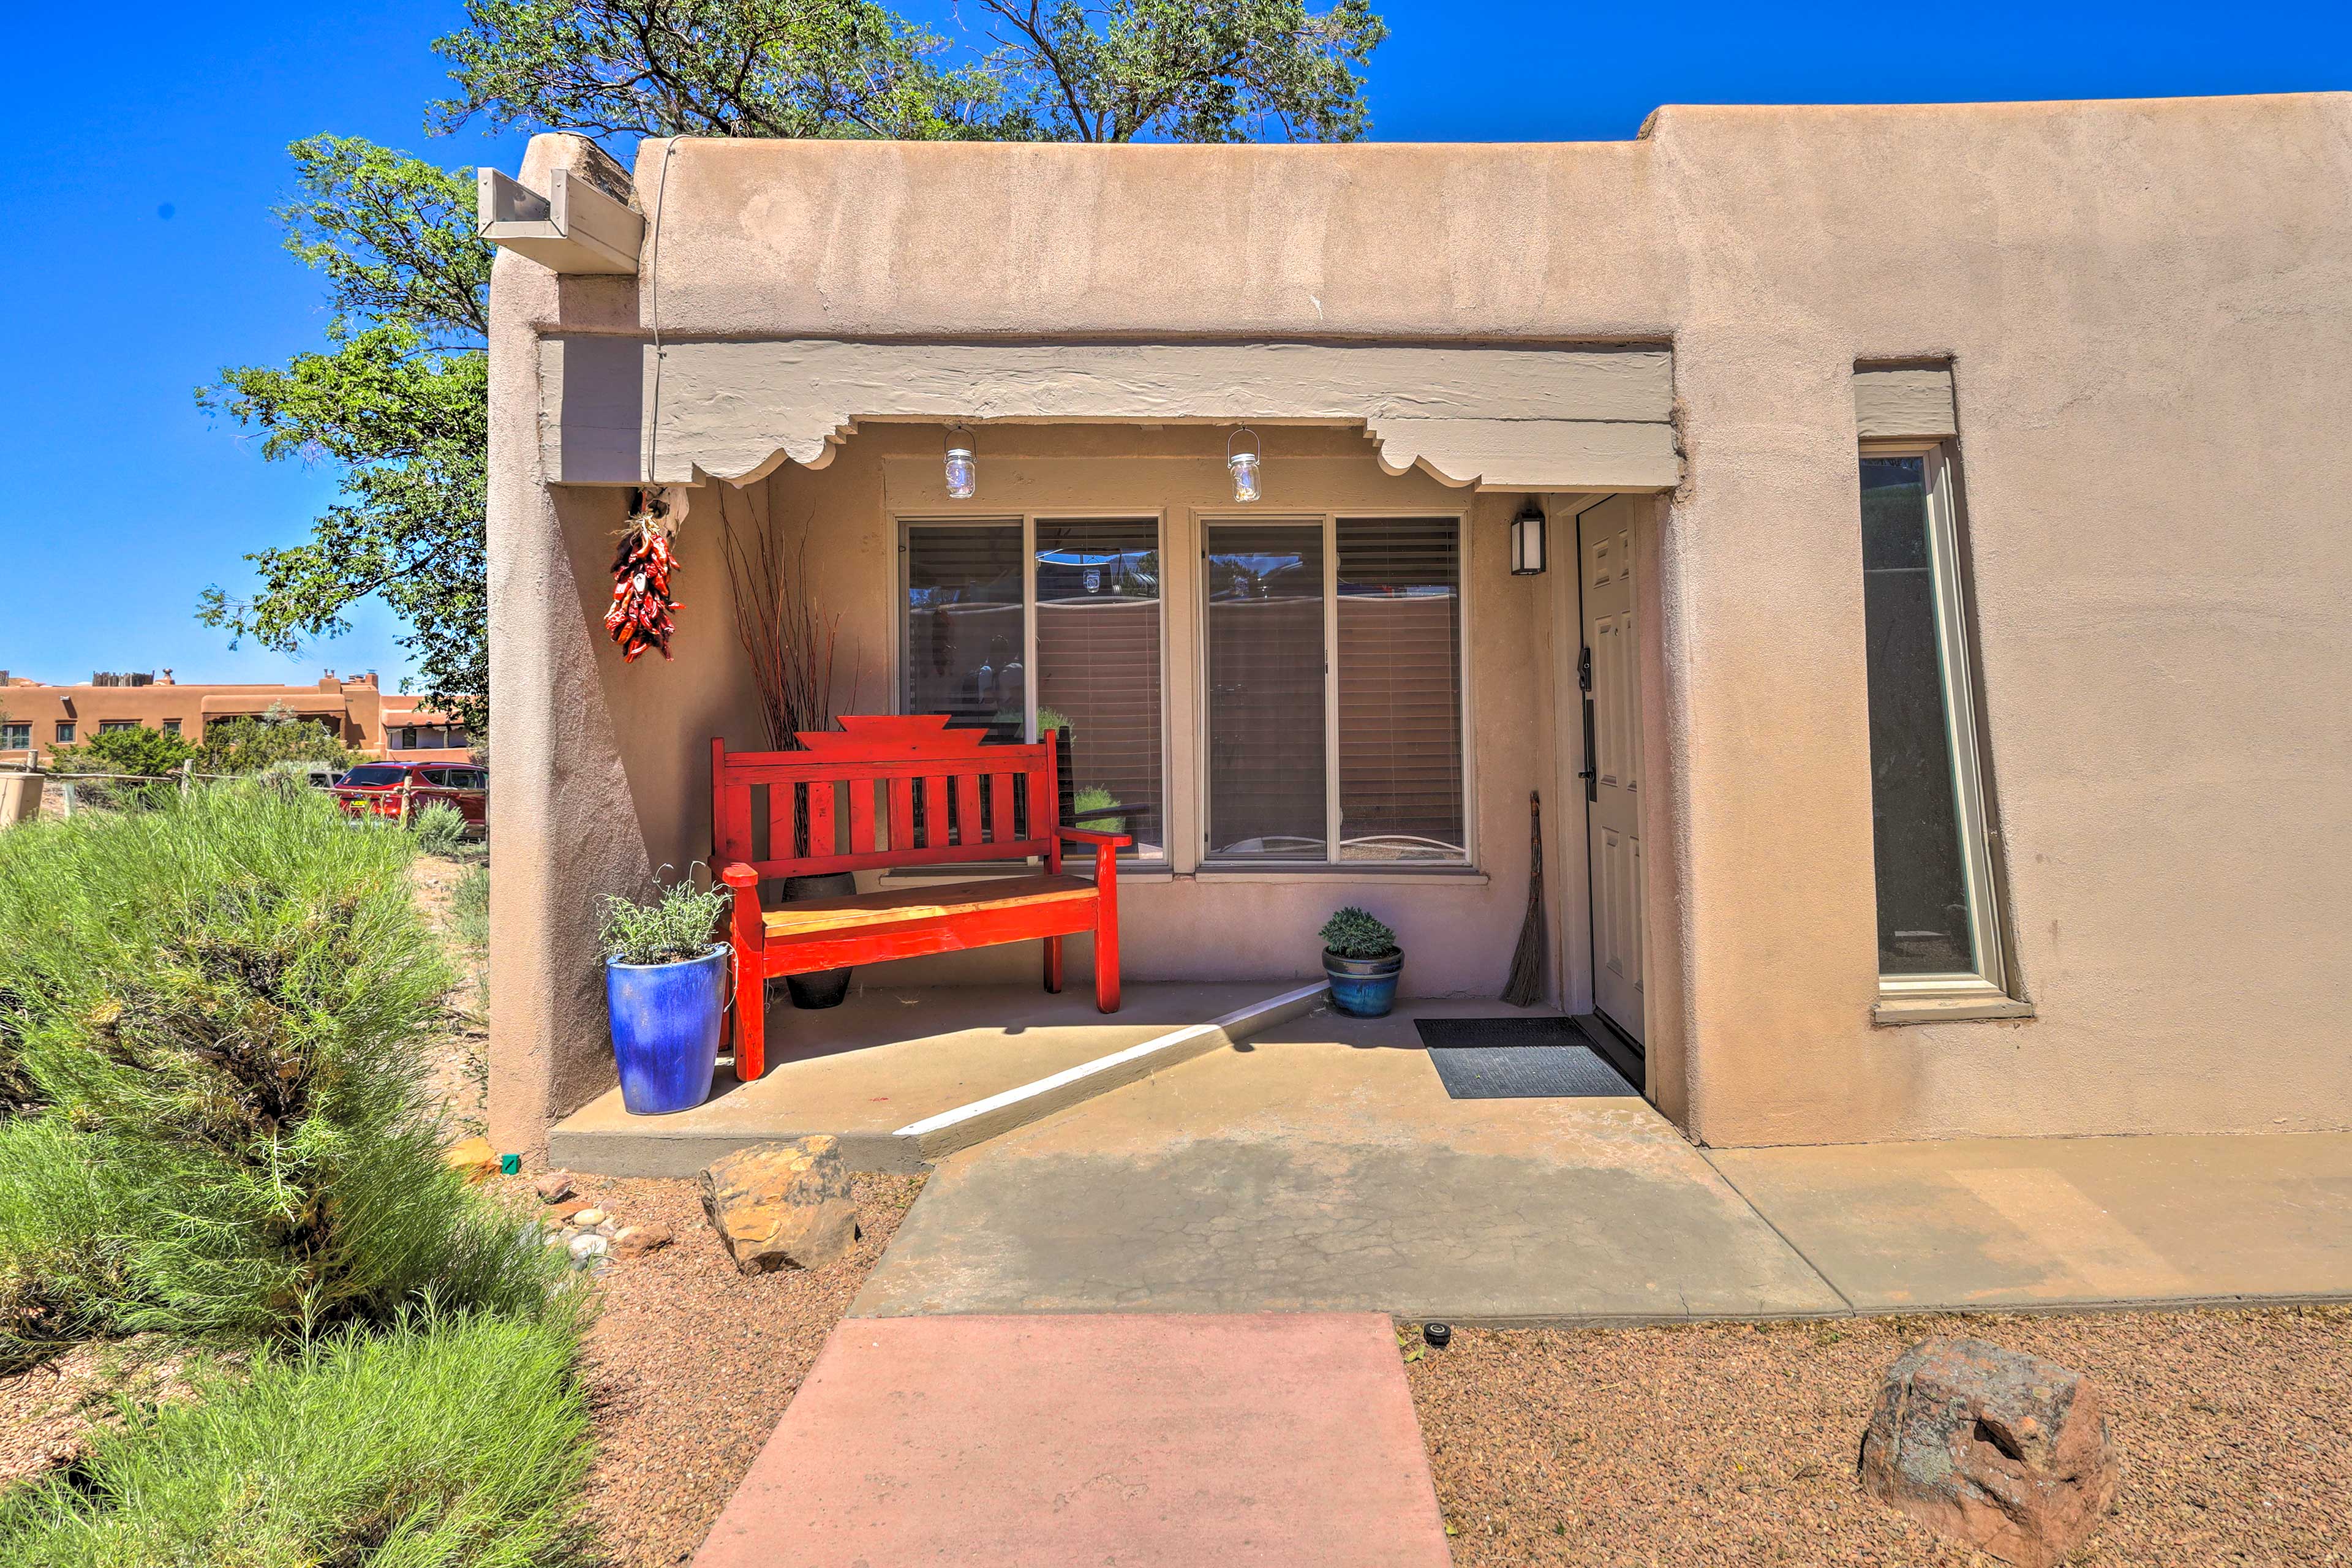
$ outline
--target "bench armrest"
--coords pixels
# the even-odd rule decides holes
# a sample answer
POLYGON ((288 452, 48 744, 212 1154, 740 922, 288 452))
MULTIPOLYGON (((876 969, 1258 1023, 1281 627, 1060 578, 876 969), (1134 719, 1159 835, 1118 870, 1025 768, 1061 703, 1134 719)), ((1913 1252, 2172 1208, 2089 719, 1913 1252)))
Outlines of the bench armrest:
POLYGON ((1132 836, 1100 832, 1087 829, 1057 826, 1053 830, 1055 837, 1063 840, 1101 847, 1124 847, 1132 846, 1132 836))

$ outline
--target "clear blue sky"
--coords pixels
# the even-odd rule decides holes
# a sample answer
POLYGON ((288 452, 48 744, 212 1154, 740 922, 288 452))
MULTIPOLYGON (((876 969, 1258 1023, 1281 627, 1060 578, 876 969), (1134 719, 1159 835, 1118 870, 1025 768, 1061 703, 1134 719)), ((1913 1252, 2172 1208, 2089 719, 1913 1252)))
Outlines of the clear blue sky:
MULTIPOLYGON (((288 194, 287 142, 320 130, 364 135, 456 163, 517 163, 520 138, 425 137, 423 108, 443 86, 429 41, 459 19, 457 0, 333 7, 260 1, 242 6, 42 6, 9 25, 10 57, 37 68, 19 73, 10 245, 0 248, 1 450, 16 492, 0 519, 10 589, 0 610, 0 668, 55 682, 86 679, 91 669, 173 667, 182 679, 282 680, 373 668, 395 681, 405 668, 388 615, 362 614, 352 635, 287 659, 196 626, 192 610, 205 584, 247 589, 245 550, 299 539, 334 488, 332 473, 264 462, 249 444, 196 412, 190 391, 225 363, 274 361, 318 342, 323 321, 316 280, 280 251, 269 209, 288 194)), ((2352 4, 1927 7, 1482 4, 1388 0, 1392 34, 1370 72, 1375 137, 1401 140, 1584 140, 1630 137, 1658 103, 1950 100, 2229 93, 2352 88, 2352 4)), ((953 7, 920 0, 901 9, 953 29, 953 7)))

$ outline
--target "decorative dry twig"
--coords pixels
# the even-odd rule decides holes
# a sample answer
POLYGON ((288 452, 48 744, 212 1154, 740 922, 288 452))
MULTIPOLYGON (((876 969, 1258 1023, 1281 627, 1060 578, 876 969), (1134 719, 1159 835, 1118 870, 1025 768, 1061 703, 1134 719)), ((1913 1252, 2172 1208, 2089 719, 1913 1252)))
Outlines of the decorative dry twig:
MULTIPOLYGON (((728 509, 729 486, 718 488, 726 563, 735 605, 737 630, 757 685, 771 750, 799 750, 798 732, 834 728, 833 685, 841 615, 825 616, 808 590, 807 523, 790 556, 746 499, 751 540, 747 542, 728 509)), ((854 705, 863 669, 853 666, 851 701, 854 705)))

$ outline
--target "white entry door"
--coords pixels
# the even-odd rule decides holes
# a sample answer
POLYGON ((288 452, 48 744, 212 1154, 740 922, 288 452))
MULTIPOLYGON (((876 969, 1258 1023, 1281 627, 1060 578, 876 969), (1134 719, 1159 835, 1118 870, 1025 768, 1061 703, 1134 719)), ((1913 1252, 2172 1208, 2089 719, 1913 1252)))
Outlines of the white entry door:
POLYGON ((1638 1043, 1643 1039, 1643 960, 1644 887, 1641 822, 1641 712, 1632 544, 1633 502, 1619 496, 1591 509, 1580 520, 1583 650, 1581 666, 1589 717, 1588 789, 1589 870, 1596 1009, 1638 1043))

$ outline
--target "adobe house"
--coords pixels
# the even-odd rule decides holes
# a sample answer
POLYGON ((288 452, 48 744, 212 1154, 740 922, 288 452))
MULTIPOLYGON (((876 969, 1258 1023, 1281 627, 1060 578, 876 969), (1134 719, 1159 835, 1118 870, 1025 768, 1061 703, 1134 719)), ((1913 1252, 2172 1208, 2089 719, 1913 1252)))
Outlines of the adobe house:
MULTIPOLYGON (((1541 796, 1555 1005, 1611 1019, 1658 1109, 1714 1145, 1991 1135, 2343 1128, 2352 1118, 2343 976, 2352 973, 2352 95, 1919 108, 1662 108, 1633 142, 1549 145, 1128 146, 651 140, 625 172, 577 138, 538 137, 517 179, 484 173, 485 232, 501 246, 492 294, 491 695, 500 722, 492 991, 492 1136, 520 1149, 612 1081, 593 934, 596 900, 709 854, 708 741, 761 743, 720 559, 720 520, 798 545, 843 638, 837 701, 852 711, 945 711, 1024 735, 1047 709, 1070 723, 1076 783, 1117 802, 1139 844, 1120 879, 1130 979, 1293 981, 1318 975, 1318 925, 1337 904, 1366 904, 1401 931, 1410 994, 1496 997, 1528 897, 1529 794, 1541 796), (624 664, 601 630, 612 542, 640 484, 684 505, 676 660, 624 664), (1229 456, 1255 450, 1259 498, 1239 500, 1229 456), (972 495, 944 482, 949 448, 973 454, 972 495)), ((1035 977, 1025 946, 898 965, 934 983, 1035 977)))
POLYGON ((423 762, 465 762, 470 757, 471 740, 459 723, 405 697, 384 693, 373 670, 345 678, 328 671, 311 686, 180 682, 169 668, 157 672, 98 672, 88 683, 49 684, 0 671, 0 763, 40 766, 52 759, 56 746, 73 744, 111 729, 144 727, 180 735, 192 743, 201 743, 207 722, 276 712, 321 725, 345 745, 373 755, 423 762))

